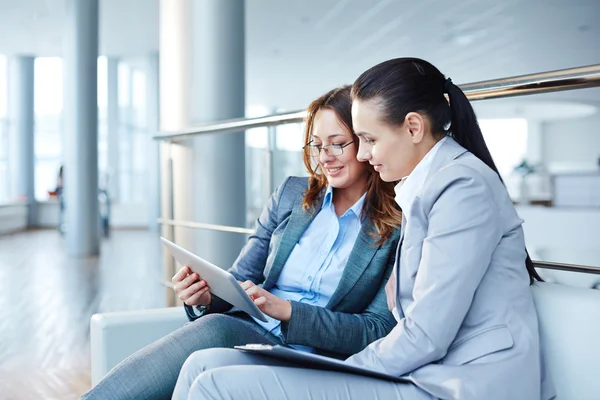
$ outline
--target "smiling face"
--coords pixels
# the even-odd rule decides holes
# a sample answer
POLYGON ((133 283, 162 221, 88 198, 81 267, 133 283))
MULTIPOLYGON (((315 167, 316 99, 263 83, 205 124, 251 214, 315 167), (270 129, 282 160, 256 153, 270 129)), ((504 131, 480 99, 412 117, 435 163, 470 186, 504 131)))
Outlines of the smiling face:
POLYGON ((399 126, 393 126, 382 121, 377 101, 369 100, 365 101, 355 100, 352 105, 352 116, 354 129, 360 139, 358 153, 358 160, 363 161, 368 161, 380 175, 381 179, 387 182, 396 181, 408 176, 435 142, 430 134, 426 134, 428 124, 424 117, 416 113, 408 113, 404 123, 399 126))
MULTIPOLYGON (((327 155, 324 148, 320 151, 319 156, 315 158, 321 169, 325 175, 330 185, 334 188, 347 190, 362 195, 366 187, 368 174, 368 166, 364 163, 358 161, 356 143, 353 143, 343 148, 343 154, 336 156, 327 155)), ((341 122, 335 112, 330 109, 322 108, 316 112, 313 124, 311 135, 312 145, 321 147, 333 144, 338 145, 343 145, 355 141, 355 137, 341 122)))

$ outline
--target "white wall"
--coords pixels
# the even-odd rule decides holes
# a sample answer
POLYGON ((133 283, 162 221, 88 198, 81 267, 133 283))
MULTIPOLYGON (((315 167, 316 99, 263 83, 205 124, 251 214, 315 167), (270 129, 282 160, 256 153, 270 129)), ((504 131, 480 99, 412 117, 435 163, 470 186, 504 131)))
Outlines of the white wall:
MULTIPOLYGON (((517 206, 517 211, 520 217, 525 221, 523 225, 527 247, 533 260, 537 260, 573 264, 596 266, 600 267, 600 209, 559 208, 527 206, 517 206)), ((542 270, 542 276, 548 280, 562 282, 577 286, 590 287, 600 283, 600 275, 593 275, 558 271, 542 270)))
POLYGON ((14 205, 0 205, 0 235, 15 232, 21 231, 25 229, 27 225, 27 205, 21 204, 16 204, 14 205))
MULTIPOLYGON (((120 228, 148 228, 148 206, 144 204, 115 204, 111 211, 111 227, 120 228)), ((0 206, 0 234, 4 234, 26 229, 27 209, 26 205, 11 205, 9 206, 0 206)), ((59 221, 59 203, 56 201, 47 201, 43 202, 38 202, 36 225, 43 228, 56 228, 59 221)))
POLYGON ((543 133, 543 156, 547 165, 551 170, 555 168, 571 167, 575 168, 579 167, 583 169, 598 168, 597 160, 600 155, 600 114, 596 114, 588 117, 571 120, 563 120, 543 123, 542 127, 543 133))

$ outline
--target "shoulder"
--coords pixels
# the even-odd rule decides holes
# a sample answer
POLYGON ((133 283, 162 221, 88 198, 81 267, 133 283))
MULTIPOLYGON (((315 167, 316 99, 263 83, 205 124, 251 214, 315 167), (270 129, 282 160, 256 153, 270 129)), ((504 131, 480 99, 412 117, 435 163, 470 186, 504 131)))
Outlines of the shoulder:
POLYGON ((465 153, 463 156, 451 161, 430 175, 424 185, 420 196, 423 202, 424 208, 430 208, 438 201, 443 200, 467 207, 471 201, 489 201, 491 205, 495 204, 495 198, 494 193, 498 188, 498 186, 503 186, 497 174, 480 160, 470 153, 465 153))
POLYGON ((298 197, 303 195, 307 189, 308 185, 308 177, 303 177, 289 176, 281 183, 277 190, 280 199, 283 200, 290 199, 294 199, 298 197))
POLYGON ((301 204, 301 202, 308 185, 308 177, 301 177, 289 176, 283 181, 271 196, 270 201, 270 208, 279 210, 285 214, 286 214, 299 204, 301 204))

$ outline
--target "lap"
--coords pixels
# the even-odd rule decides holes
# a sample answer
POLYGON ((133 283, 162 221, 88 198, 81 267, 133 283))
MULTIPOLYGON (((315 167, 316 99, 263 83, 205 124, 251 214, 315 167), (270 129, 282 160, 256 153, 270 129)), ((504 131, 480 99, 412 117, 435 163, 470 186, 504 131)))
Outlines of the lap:
POLYGON ((192 385, 189 398, 250 400, 251 399, 278 399, 297 400, 309 398, 315 400, 337 399, 341 398, 362 400, 366 398, 378 398, 404 400, 432 400, 431 396, 414 385, 410 384, 396 383, 373 378, 338 372, 279 366, 251 365, 236 365, 216 368, 202 373, 192 385))
POLYGON ((298 368, 293 364, 267 356, 246 353, 232 349, 211 349, 196 352, 187 360, 181 372, 173 399, 291 399, 336 399, 343 398, 352 399, 379 398, 407 400, 430 400, 431 396, 414 385, 395 383, 368 377, 337 372, 298 368))

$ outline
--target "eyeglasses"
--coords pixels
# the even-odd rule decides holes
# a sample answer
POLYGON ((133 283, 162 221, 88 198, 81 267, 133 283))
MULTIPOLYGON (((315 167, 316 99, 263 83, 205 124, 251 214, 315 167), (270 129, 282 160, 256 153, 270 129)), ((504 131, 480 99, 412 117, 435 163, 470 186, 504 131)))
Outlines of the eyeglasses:
POLYGON ((349 142, 344 144, 332 144, 324 146, 311 144, 314 141, 310 141, 308 144, 303 147, 303 150, 308 151, 308 154, 312 157, 318 157, 323 149, 328 156, 339 156, 343 154, 343 149, 348 146, 354 143, 354 141, 349 142))

